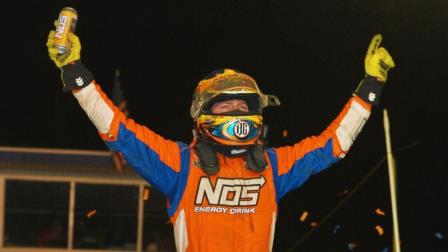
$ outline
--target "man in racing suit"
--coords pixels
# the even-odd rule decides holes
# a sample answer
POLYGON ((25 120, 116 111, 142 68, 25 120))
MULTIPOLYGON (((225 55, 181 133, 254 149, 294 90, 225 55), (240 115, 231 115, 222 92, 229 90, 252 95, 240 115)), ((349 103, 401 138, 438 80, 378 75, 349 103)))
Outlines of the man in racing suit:
POLYGON ((278 201, 287 193, 299 187, 312 175, 325 169, 345 156, 370 114, 372 104, 377 106, 382 87, 387 78, 387 71, 395 65, 387 51, 379 45, 382 39, 381 35, 375 35, 368 49, 365 61, 366 75, 334 121, 319 135, 306 138, 291 146, 275 148, 264 146, 266 128, 262 122, 262 107, 281 104, 276 96, 262 94, 253 78, 236 70, 226 69, 216 71, 201 80, 195 91, 191 108, 191 115, 195 123, 194 139, 191 145, 166 139, 146 127, 127 118, 109 99, 80 60, 80 42, 76 35, 68 34, 73 47, 68 55, 58 55, 56 49, 52 47, 54 31, 51 31, 47 43, 50 58, 62 72, 63 91, 71 91, 98 130, 100 136, 110 148, 123 153, 130 165, 149 183, 166 195, 168 202, 167 211, 174 228, 176 247, 178 251, 272 251, 278 201))

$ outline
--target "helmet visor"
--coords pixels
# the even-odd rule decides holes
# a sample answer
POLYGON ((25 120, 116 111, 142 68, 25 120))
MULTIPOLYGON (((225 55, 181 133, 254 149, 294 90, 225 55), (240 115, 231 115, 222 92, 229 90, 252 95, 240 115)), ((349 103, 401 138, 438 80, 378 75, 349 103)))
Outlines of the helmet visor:
POLYGON ((259 104, 257 107, 263 108, 269 105, 274 106, 280 105, 280 103, 275 96, 263 94, 259 89, 254 79, 247 75, 242 73, 222 74, 222 75, 218 73, 201 81, 194 94, 192 105, 190 111, 191 115, 195 120, 202 113, 209 103, 211 101, 218 96, 222 96, 255 95, 259 97, 259 104))

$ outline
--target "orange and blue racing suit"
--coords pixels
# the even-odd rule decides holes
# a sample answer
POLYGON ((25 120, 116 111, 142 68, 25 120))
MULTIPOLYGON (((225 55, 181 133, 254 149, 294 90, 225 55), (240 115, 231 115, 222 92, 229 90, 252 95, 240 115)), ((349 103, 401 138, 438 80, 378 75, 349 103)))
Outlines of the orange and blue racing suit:
POLYGON ((167 210, 174 228, 176 247, 178 251, 272 251, 278 201, 287 193, 299 187, 312 175, 325 169, 345 156, 356 137, 370 115, 371 105, 356 95, 351 97, 335 120, 319 135, 306 138, 291 146, 265 149, 264 153, 269 165, 261 174, 245 168, 244 159, 240 157, 229 158, 218 153, 218 158, 221 168, 217 174, 209 176, 198 166, 198 158, 193 147, 181 142, 172 141, 164 138, 144 126, 140 125, 129 119, 115 106, 97 84, 93 82, 73 94, 96 127, 101 137, 111 149, 121 152, 136 172, 154 187, 166 195, 169 204, 167 210))

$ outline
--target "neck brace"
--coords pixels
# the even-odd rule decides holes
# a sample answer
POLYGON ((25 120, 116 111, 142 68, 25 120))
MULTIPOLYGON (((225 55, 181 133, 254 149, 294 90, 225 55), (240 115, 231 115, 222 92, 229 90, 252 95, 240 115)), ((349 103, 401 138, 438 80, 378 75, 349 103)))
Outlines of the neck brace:
POLYGON ((252 171, 260 173, 264 171, 268 164, 266 158, 264 154, 264 148, 260 144, 256 144, 252 146, 248 147, 240 147, 230 146, 214 145, 201 140, 199 140, 194 147, 200 162, 199 166, 202 168, 207 175, 214 175, 219 172, 220 166, 219 162, 217 158, 217 153, 221 153, 226 156, 231 157, 244 157, 246 162, 246 168, 252 171))

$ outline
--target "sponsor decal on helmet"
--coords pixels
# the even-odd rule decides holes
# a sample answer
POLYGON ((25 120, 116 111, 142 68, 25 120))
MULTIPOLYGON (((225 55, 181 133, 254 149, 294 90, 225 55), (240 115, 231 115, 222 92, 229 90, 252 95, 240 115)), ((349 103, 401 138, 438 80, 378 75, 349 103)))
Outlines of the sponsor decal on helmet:
POLYGON ((234 128, 234 132, 235 136, 236 136, 241 139, 241 138, 245 138, 249 135, 250 131, 250 125, 245 121, 238 121, 235 126, 234 128))

